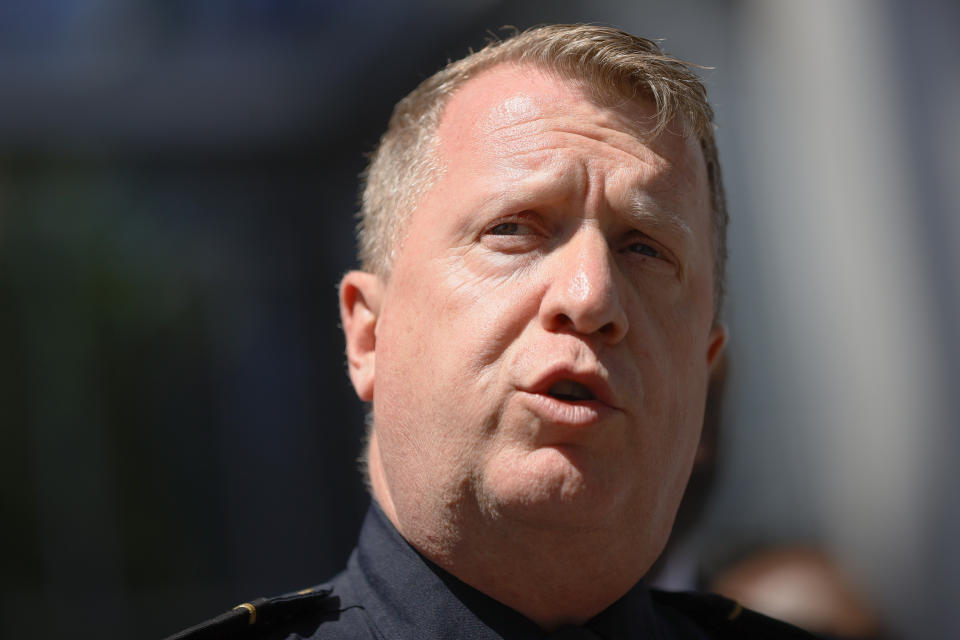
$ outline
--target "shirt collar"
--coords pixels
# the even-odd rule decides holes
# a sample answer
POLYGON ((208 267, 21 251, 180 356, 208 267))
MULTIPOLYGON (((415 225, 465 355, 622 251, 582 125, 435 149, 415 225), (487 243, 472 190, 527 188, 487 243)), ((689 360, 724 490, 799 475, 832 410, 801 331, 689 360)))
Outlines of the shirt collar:
MULTIPOLYGON (((515 611, 469 586, 420 555, 396 530, 375 502, 366 516, 349 570, 358 578, 353 585, 359 600, 382 635, 389 638, 446 638, 463 637, 481 640, 504 638, 523 640, 541 640, 550 636, 534 623, 515 611)), ((642 584, 638 584, 612 605, 584 625, 601 638, 647 638, 659 640, 662 636, 649 593, 642 584)))

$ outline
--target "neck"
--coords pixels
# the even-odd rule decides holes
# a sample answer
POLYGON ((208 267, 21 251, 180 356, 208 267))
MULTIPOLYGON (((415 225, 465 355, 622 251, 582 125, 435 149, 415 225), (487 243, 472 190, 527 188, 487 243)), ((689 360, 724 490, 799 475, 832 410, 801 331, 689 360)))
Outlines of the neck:
POLYGON ((567 625, 580 625, 603 611, 631 589, 652 563, 659 551, 639 552, 635 539, 611 540, 607 530, 565 531, 493 519, 476 509, 453 507, 436 510, 436 517, 400 518, 380 464, 379 453, 374 439, 369 453, 371 486, 375 498, 387 517, 404 538, 424 556, 460 580, 523 615, 548 631, 567 625))

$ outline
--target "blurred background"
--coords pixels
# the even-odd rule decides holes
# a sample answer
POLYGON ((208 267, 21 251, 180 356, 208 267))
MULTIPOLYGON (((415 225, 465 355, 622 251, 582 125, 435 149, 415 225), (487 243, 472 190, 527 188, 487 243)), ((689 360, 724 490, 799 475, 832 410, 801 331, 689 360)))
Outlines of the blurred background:
POLYGON ((347 0, 17 0, 0 4, 0 502, 0 637, 160 638, 245 601, 321 582, 343 566, 367 503, 357 468, 363 412, 345 377, 334 284, 352 264, 357 178, 396 101, 446 61, 483 45, 488 30, 556 21, 597 21, 662 41, 667 52, 713 68, 702 72, 715 108, 730 207, 729 366, 710 501, 682 542, 688 556, 704 567, 752 546, 806 544, 826 552, 877 611, 895 638, 960 638, 960 484, 955 475, 960 449, 960 251, 960 5, 950 0, 690 0, 372 1, 347 0))

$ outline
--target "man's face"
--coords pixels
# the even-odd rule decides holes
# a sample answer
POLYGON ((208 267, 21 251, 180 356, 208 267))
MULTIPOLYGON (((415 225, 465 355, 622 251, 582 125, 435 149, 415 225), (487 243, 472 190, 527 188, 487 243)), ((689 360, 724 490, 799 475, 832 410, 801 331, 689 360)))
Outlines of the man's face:
POLYGON ((373 402, 380 494, 409 540, 417 527, 436 528, 436 523, 493 521, 574 532, 602 528, 640 544, 666 540, 698 443, 709 366, 723 344, 723 329, 713 324, 710 208, 704 161, 696 141, 671 133, 640 142, 655 109, 640 100, 609 108, 598 105, 574 84, 532 69, 499 66, 472 79, 451 98, 437 132, 441 175, 413 212, 387 281, 365 291, 373 335, 365 339, 366 360, 351 360, 359 393, 373 402))

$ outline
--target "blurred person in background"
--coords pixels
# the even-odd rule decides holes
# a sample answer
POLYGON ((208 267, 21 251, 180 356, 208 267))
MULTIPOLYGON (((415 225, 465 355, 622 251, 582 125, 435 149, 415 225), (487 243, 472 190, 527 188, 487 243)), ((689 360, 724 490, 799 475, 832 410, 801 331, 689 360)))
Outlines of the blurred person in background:
POLYGON ((817 546, 806 544, 782 544, 754 549, 720 570, 710 583, 710 589, 765 614, 784 620, 815 633, 820 637, 838 640, 881 640, 890 637, 874 607, 830 555, 817 546))
POLYGON ((611 28, 578 25, 537 27, 445 66, 399 103, 367 171, 359 232, 362 269, 345 274, 339 291, 350 378, 360 399, 372 404, 366 462, 373 502, 346 570, 327 584, 274 598, 252 601, 174 637, 385 638, 803 638, 809 635, 717 596, 652 591, 641 582, 667 541, 698 448, 708 382, 727 337, 719 316, 723 295, 726 214, 710 109, 703 86, 686 64, 663 54, 654 43, 611 28))

